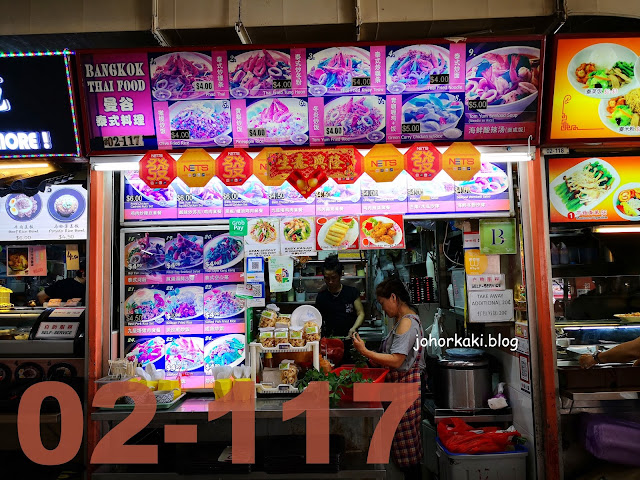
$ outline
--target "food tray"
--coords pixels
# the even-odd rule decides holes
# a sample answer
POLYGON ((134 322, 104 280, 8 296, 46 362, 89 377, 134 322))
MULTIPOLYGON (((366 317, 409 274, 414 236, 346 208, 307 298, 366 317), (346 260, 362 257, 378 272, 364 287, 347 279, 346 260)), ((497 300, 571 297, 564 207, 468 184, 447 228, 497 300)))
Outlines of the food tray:
POLYGON ((290 393, 296 394, 300 393, 298 389, 294 385, 281 384, 275 387, 267 386, 259 383, 255 385, 257 393, 264 394, 285 394, 290 393))
MULTIPOLYGON (((156 410, 164 410, 168 409, 172 407, 182 400, 186 396, 186 391, 178 397, 169 403, 157 403, 156 410)), ((101 407, 97 407, 101 410, 108 410, 110 411, 115 410, 119 410, 130 411, 134 409, 135 405, 129 404, 117 404, 111 408, 101 407)))
POLYGON ((125 381, 129 380, 134 377, 126 375, 122 376, 116 375, 109 375, 95 380, 96 385, 97 384, 104 384, 121 381, 125 381))
POLYGON ((640 323, 640 315, 624 314, 615 314, 614 316, 619 319, 626 322, 633 323, 640 323))

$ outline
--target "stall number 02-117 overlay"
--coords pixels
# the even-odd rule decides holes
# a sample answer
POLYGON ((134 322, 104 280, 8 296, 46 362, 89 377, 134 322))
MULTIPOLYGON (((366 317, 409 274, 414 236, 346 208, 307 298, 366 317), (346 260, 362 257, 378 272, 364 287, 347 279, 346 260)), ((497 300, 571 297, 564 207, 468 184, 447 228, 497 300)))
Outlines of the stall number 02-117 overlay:
MULTIPOLYGON (((18 411, 18 436, 23 453, 34 463, 45 465, 59 465, 72 461, 81 447, 83 436, 83 411, 80 399, 72 387, 61 382, 47 381, 34 384, 23 394, 18 411), (48 397, 54 397, 60 405, 61 423, 60 441, 55 449, 48 449, 43 446, 40 434, 40 412, 42 401, 48 397)), ((153 392, 143 384, 123 381, 107 384, 98 390, 93 401, 93 408, 113 408, 117 400, 125 395, 133 398, 135 404, 130 414, 104 436, 92 452, 90 462, 94 464, 158 464, 158 445, 124 445, 135 435, 148 426, 155 417, 157 404, 153 392)), ((388 464, 391 446, 398 424, 409 407, 420 397, 419 383, 363 383, 354 385, 354 402, 390 402, 377 424, 369 447, 367 464, 388 464)), ((232 464, 255 464, 255 385, 253 381, 236 381, 228 394, 208 404, 208 420, 212 421, 230 413, 232 421, 232 464)), ((306 463, 329 464, 329 382, 311 382, 299 396, 283 404, 283 422, 292 419, 304 413, 306 422, 306 463)), ((197 443, 197 424, 168 424, 164 426, 164 443, 197 443)))

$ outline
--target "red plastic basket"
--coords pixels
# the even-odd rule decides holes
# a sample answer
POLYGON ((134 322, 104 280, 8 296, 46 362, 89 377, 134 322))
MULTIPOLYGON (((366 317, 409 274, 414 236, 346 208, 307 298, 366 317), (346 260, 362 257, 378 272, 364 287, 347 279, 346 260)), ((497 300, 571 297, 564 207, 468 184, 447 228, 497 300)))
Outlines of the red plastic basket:
MULTIPOLYGON (((384 368, 356 368, 355 365, 344 365, 333 370, 332 373, 339 375, 341 371, 355 369, 357 373, 361 373, 364 379, 371 379, 375 383, 384 383, 386 375, 388 374, 389 370, 384 368)), ((342 403, 353 403, 353 388, 347 388, 341 387, 338 393, 339 393, 342 403)))

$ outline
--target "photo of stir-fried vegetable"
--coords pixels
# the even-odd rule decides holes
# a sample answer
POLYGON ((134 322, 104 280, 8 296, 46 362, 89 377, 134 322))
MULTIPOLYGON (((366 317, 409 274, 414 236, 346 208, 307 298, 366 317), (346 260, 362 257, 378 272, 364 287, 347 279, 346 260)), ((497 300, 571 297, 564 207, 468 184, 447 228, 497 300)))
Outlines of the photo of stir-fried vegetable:
POLYGON ((608 121, 618 127, 628 127, 626 126, 636 127, 640 126, 640 88, 629 91, 626 95, 608 99, 606 109, 609 114, 608 121))
POLYGON ((251 226, 250 224, 249 234, 250 238, 257 243, 264 244, 272 242, 277 238, 277 232, 276 228, 273 223, 263 219, 259 219, 251 226))
POLYGON ((629 62, 622 61, 618 61, 610 68, 602 69, 598 69, 594 63, 583 63, 578 66, 575 73, 577 81, 583 84, 585 88, 617 89, 632 82, 634 75, 634 64, 629 62))
POLYGON ((554 187, 555 193, 562 201, 568 212, 575 212, 580 208, 597 200, 603 199, 605 195, 611 191, 615 178, 601 162, 597 160, 585 164, 583 168, 569 175, 562 176, 563 182, 554 187))
POLYGON ((310 237, 312 232, 310 222, 304 218, 294 218, 289 221, 285 221, 283 232, 285 239, 291 242, 296 243, 302 242, 306 240, 310 237))

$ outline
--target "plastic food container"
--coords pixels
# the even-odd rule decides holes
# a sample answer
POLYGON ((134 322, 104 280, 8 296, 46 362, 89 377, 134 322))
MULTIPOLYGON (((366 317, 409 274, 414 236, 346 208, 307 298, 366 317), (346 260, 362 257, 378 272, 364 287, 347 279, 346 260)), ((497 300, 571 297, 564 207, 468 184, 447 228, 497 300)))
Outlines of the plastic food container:
POLYGON ((517 445, 515 451, 481 454, 458 454, 450 452, 442 445, 438 438, 436 453, 438 459, 440 480, 467 480, 471 478, 477 478, 477 472, 482 472, 482 480, 497 480, 526 478, 526 459, 528 452, 525 447, 517 445))
MULTIPOLYGON (((362 373, 364 381, 370 379, 375 383, 384 383, 386 375, 388 374, 389 370, 384 368, 355 368, 355 365, 344 365, 331 371, 339 376, 341 371, 346 370, 354 370, 358 373, 362 373)), ((349 388, 340 388, 339 394, 342 402, 347 403, 353 402, 353 387, 349 388)))

